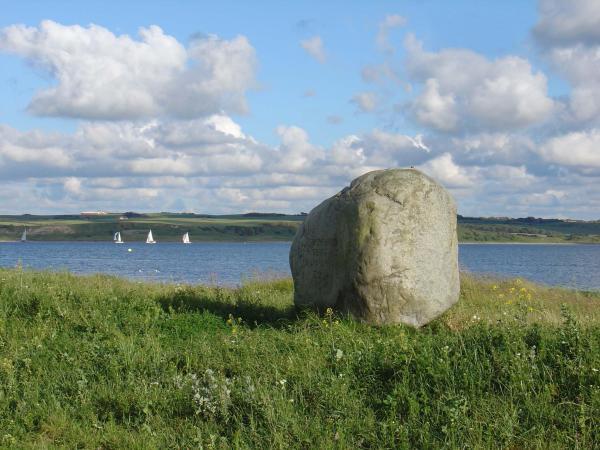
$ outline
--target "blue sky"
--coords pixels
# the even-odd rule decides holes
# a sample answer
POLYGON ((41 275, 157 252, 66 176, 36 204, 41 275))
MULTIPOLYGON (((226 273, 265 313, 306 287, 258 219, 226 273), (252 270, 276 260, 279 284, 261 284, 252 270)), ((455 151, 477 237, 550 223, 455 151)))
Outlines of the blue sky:
POLYGON ((81 209, 191 210, 210 213, 256 211, 307 211, 364 171, 387 167, 417 166, 452 190, 462 214, 489 215, 600 218, 600 132, 598 127, 600 96, 594 93, 600 85, 600 5, 593 0, 461 1, 295 2, 102 2, 48 1, 0 2, 0 178, 5 186, 0 213, 75 212, 81 209), (140 30, 161 28, 148 41, 140 30))

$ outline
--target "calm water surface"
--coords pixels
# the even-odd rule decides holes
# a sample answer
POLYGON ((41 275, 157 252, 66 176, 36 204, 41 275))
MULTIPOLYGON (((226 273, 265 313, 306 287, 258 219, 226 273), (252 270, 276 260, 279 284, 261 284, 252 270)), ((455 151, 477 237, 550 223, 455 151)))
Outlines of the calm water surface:
MULTIPOLYGON (((127 243, 123 245, 116 245, 110 242, 16 242, 12 243, 0 243, 0 266, 13 267, 20 262, 25 267, 37 269, 66 270, 76 273, 106 273, 134 279, 167 282, 206 283, 228 285, 236 285, 247 279, 259 276, 264 277, 289 276, 288 260, 290 242, 246 243, 195 243, 188 245, 177 243, 160 243, 153 245, 141 243, 127 243)), ((459 251, 460 267, 473 273, 526 278, 534 281, 552 285, 559 285, 582 289, 600 290, 600 245, 590 245, 462 244, 459 251)))

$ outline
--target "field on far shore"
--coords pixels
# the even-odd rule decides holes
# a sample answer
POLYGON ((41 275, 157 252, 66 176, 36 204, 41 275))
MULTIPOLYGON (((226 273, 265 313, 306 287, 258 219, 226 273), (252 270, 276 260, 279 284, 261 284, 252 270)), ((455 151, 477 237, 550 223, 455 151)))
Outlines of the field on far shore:
POLYGON ((76 277, 70 274, 0 269, 0 448, 315 448, 594 448, 600 440, 600 294, 537 286, 522 280, 481 279, 463 275, 460 301, 440 318, 419 330, 404 326, 372 327, 329 310, 323 314, 293 308, 293 286, 290 279, 248 282, 239 289, 199 286, 146 284, 105 276, 76 277))
POLYGON ((298 225, 303 220, 303 216, 268 215, 210 216, 187 214, 165 214, 124 215, 108 214, 104 216, 0 216, 0 241, 13 241, 19 239, 23 230, 27 228, 29 240, 63 241, 110 241, 116 231, 120 232, 124 241, 144 241, 150 228, 156 241, 180 241, 184 232, 189 232, 192 241, 264 241, 291 240, 295 234, 298 225))
MULTIPOLYGON (((98 216, 74 215, 42 216, 36 215, 0 216, 0 241, 15 241, 20 239, 23 230, 27 228, 29 240, 50 241, 110 241, 114 233, 119 231, 125 241, 144 241, 150 228, 158 242, 180 241, 183 234, 189 232, 191 241, 291 241, 304 218, 304 214, 292 215, 269 213, 254 213, 220 216, 186 213, 150 213, 146 214, 128 213, 112 213, 98 216)), ((568 221, 556 219, 544 219, 474 218, 458 216, 458 236, 460 242, 562 243, 600 243, 600 222, 568 221)))

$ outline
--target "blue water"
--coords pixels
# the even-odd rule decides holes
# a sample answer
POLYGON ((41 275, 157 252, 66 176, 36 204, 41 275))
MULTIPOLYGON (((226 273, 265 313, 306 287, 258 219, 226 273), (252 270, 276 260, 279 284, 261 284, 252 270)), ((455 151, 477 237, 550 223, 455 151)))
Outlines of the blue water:
POLYGON ((505 277, 520 277, 543 284, 588 290, 600 290, 600 245, 536 244, 460 244, 459 249, 459 261, 461 269, 477 274, 482 274, 505 277))
POLYGON ((36 242, 30 241, 26 243, 0 243, 0 266, 14 266, 20 261, 23 266, 38 269, 67 270, 78 274, 103 273, 141 280, 229 285, 236 285, 247 279, 258 276, 265 277, 289 276, 288 252, 290 244, 286 242, 252 243, 194 243, 186 245, 179 243, 159 243, 151 245, 139 242, 126 243, 119 245, 108 242, 36 242))
MULTIPOLYGON (((119 246, 109 242, 17 242, 12 243, 0 243, 0 266, 13 267, 20 263, 25 267, 39 269, 66 270, 76 273, 106 273, 134 279, 167 282, 203 283, 226 285, 239 285, 244 279, 289 276, 288 257, 290 242, 249 243, 195 243, 188 245, 177 243, 160 243, 153 245, 141 243, 127 243, 119 246)), ((460 244, 459 257, 461 268, 474 273, 510 277, 520 277, 550 285, 560 285, 579 289, 600 290, 600 245, 588 245, 460 244)))

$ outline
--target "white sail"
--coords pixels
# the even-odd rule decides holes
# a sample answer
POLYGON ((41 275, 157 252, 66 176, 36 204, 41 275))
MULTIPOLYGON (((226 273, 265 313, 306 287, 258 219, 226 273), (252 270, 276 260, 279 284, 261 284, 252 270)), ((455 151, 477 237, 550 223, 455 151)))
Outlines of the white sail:
POLYGON ((27 231, 25 228, 24 230, 21 237, 21 242, 25 242, 27 239, 27 231))
POLYGON ((120 244, 125 243, 122 240, 120 232, 116 232, 114 235, 113 239, 115 243, 120 244))
POLYGON ((189 238, 189 234, 187 231, 183 236, 182 240, 184 244, 190 244, 191 242, 189 238))
POLYGON ((147 237, 146 243, 151 244, 155 244, 156 242, 153 238, 152 231, 150 230, 147 237))

